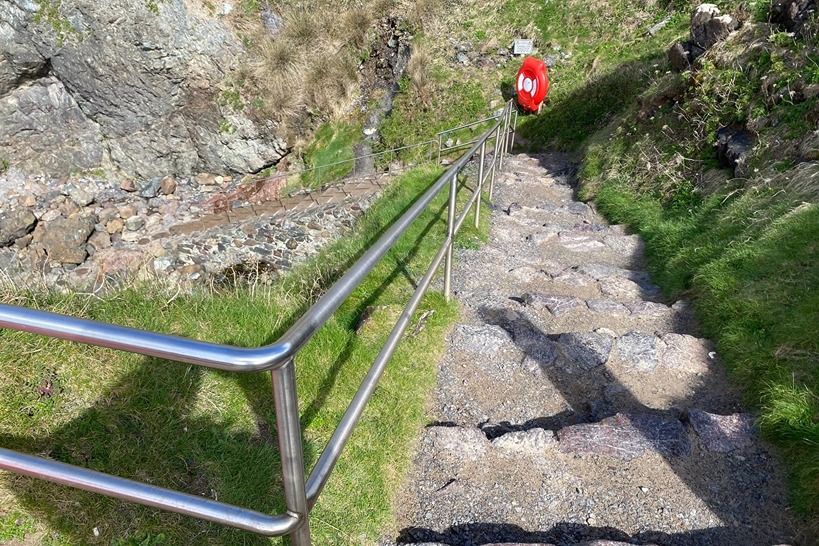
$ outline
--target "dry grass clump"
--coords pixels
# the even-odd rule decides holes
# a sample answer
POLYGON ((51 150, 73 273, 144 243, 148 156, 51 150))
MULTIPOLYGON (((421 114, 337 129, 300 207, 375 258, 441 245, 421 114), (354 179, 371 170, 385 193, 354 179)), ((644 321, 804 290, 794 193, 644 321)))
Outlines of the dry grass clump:
POLYGON ((239 9, 229 20, 249 52, 239 72, 238 85, 233 80, 231 85, 240 89, 243 104, 252 106, 260 116, 273 119, 280 124, 281 133, 289 140, 319 122, 326 121, 350 111, 358 98, 359 76, 357 60, 370 45, 372 22, 386 12, 393 0, 378 0, 368 3, 342 1, 331 3, 327 0, 309 0, 304 2, 265 5, 265 9, 275 13, 283 20, 282 28, 272 35, 265 27, 257 12, 239 9))
POLYGON ((427 49, 421 47, 414 50, 407 66, 407 74, 413 91, 419 98, 425 107, 429 107, 433 92, 433 83, 431 75, 432 63, 432 57, 427 49))

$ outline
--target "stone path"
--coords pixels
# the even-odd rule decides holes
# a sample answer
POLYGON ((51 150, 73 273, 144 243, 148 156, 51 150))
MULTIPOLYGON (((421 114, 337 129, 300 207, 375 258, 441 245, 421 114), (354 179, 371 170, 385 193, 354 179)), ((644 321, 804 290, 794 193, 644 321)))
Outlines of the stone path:
POLYGON ((575 200, 570 182, 572 165, 560 155, 511 156, 496 188, 490 242, 481 249, 462 251, 452 284, 462 308, 464 318, 451 334, 431 406, 431 424, 423 430, 411 472, 398 500, 395 533, 381 543, 467 546, 497 544, 549 544, 768 545, 799 542, 796 523, 787 516, 785 480, 769 449, 758 439, 753 416, 741 412, 739 398, 727 382, 711 343, 699 337, 687 302, 666 302, 643 269, 643 243, 620 226, 609 226, 591 207, 575 200))

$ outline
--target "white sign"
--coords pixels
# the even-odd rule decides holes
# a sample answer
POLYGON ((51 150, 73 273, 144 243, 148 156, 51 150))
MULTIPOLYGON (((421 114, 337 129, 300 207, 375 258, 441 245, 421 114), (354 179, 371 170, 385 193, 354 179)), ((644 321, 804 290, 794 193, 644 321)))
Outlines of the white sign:
POLYGON ((528 39, 515 39, 513 45, 513 54, 518 55, 527 55, 532 53, 533 49, 533 41, 528 39))

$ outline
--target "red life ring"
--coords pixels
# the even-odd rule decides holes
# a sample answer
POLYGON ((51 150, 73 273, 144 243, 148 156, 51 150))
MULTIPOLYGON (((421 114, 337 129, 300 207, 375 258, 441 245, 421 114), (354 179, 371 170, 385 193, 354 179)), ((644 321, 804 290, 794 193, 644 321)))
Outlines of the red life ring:
POLYGON ((540 107, 548 92, 549 84, 546 64, 541 60, 531 57, 527 57, 524 61, 516 76, 515 85, 517 93, 517 99, 520 105, 526 110, 536 112, 540 107))

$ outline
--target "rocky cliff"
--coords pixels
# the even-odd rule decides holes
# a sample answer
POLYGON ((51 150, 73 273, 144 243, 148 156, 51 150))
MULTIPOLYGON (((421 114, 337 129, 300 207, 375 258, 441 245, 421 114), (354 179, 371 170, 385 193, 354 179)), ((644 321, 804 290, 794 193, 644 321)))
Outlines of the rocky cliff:
POLYGON ((273 122, 251 119, 243 113, 218 105, 218 83, 237 66, 244 50, 227 26, 190 0, 165 0, 157 3, 140 0, 3 0, 0 4, 0 161, 25 173, 53 175, 101 168, 135 178, 155 178, 170 174, 185 176, 198 172, 233 173, 255 172, 275 163, 285 154, 286 143, 278 137, 273 122))

